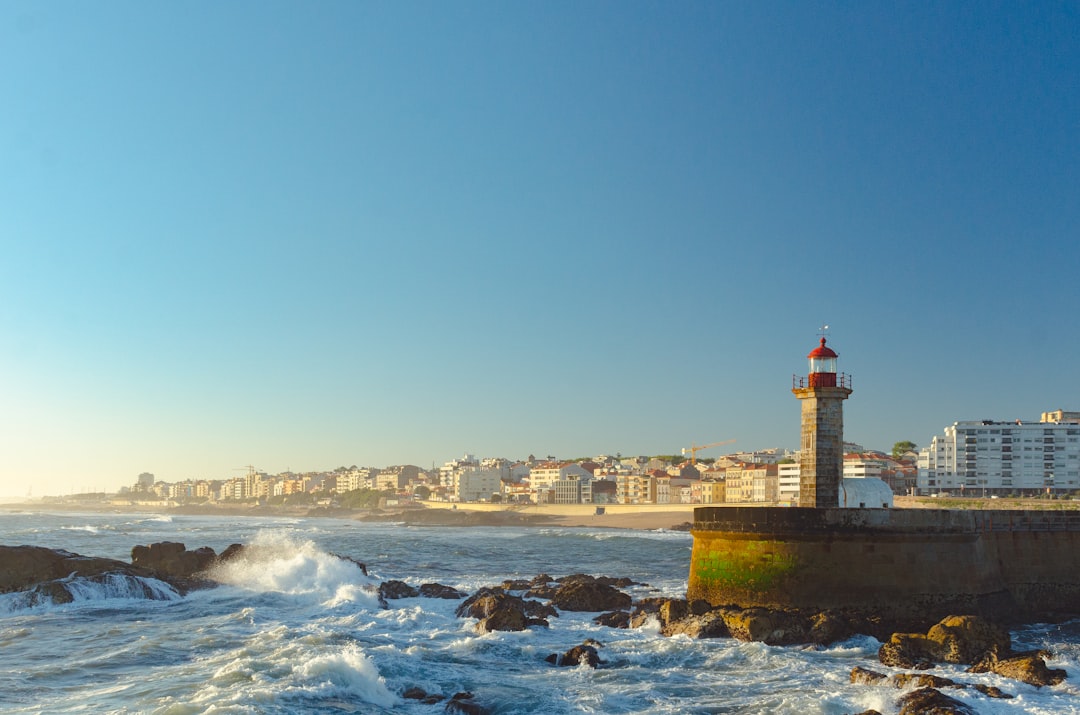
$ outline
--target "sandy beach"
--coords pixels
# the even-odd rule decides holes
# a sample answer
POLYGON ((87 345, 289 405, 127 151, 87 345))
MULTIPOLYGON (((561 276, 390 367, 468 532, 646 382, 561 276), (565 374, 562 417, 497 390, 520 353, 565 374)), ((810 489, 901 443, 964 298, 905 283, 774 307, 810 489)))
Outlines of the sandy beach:
POLYGON ((516 521, 524 521, 539 524, 544 523, 561 526, 578 526, 604 528, 650 529, 663 529, 682 528, 693 521, 694 508, 701 505, 685 504, 643 505, 621 505, 617 504, 601 505, 586 504, 572 505, 540 505, 512 506, 493 504, 468 504, 456 505, 443 502, 423 502, 427 510, 449 510, 470 514, 479 522, 504 523, 516 521))

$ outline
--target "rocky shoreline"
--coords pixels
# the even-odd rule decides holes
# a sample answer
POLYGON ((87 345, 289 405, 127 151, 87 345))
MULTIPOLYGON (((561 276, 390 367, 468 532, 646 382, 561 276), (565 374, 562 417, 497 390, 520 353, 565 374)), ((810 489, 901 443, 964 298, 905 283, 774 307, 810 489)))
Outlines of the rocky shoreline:
MULTIPOLYGON (((1006 629, 975 616, 955 615, 933 624, 891 623, 853 613, 832 611, 810 613, 759 608, 713 607, 706 602, 663 598, 634 599, 622 589, 641 585, 624 578, 576 574, 555 578, 543 573, 530 580, 507 581, 466 594, 436 582, 417 586, 391 579, 370 586, 384 609, 397 599, 420 597, 461 600, 455 615, 475 620, 477 633, 545 628, 563 612, 595 612, 594 623, 613 628, 637 628, 655 622, 664 637, 731 638, 774 645, 818 647, 845 640, 856 634, 870 635, 883 642, 878 657, 883 666, 906 672, 887 674, 857 667, 849 674, 852 683, 909 690, 898 698, 901 715, 949 714, 968 715, 971 709, 942 691, 970 687, 996 699, 1013 697, 997 688, 957 682, 925 672, 940 663, 969 665, 969 673, 991 673, 1039 687, 1056 685, 1066 679, 1065 671, 1047 668, 1045 651, 1014 652, 1006 629)), ((218 554, 208 547, 190 550, 177 541, 134 546, 130 563, 35 546, 0 546, 0 593, 23 593, 27 606, 71 603, 76 578, 99 583, 112 579, 125 579, 140 597, 151 599, 177 598, 193 589, 214 587, 213 568, 243 556, 247 547, 236 543, 218 554)), ((604 667, 603 644, 591 638, 545 657, 546 667, 584 666, 604 667)), ((412 688, 401 696, 429 702, 445 702, 446 712, 481 713, 489 712, 470 692, 447 697, 412 688)), ((355 565, 360 573, 367 577, 366 565, 350 557, 337 556, 355 565)))

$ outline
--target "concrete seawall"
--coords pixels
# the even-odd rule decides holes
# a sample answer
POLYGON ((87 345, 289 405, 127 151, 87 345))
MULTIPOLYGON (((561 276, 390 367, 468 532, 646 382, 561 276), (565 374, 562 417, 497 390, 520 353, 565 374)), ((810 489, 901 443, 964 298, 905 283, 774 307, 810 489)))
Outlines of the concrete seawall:
POLYGON ((1007 620, 1080 613, 1080 511, 996 511, 699 507, 695 512, 688 597, 718 605, 759 606, 771 608, 848 609, 900 620, 935 620, 954 613, 969 613, 1007 620))

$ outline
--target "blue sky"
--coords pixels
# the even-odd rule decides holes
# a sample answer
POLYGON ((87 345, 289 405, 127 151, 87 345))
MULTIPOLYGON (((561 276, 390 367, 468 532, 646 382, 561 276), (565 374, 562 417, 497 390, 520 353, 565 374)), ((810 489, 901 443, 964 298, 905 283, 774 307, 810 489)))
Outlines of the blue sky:
POLYGON ((824 322, 856 389, 845 411, 847 438, 881 450, 904 438, 924 445, 947 424, 964 419, 1035 419, 1046 409, 1080 409, 1076 355, 1080 354, 1080 7, 1075 3, 695 3, 595 2, 9 3, 0 10, 0 495, 51 494, 129 484, 144 470, 166 480, 229 477, 247 463, 269 471, 438 463, 467 452, 490 456, 675 453, 691 445, 736 438, 734 448, 797 447, 799 408, 789 389, 824 322))

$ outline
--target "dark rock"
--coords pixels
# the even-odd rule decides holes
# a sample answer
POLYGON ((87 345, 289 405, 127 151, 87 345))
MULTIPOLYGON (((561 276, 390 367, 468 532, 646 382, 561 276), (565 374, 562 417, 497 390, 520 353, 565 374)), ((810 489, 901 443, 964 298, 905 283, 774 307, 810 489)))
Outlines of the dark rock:
POLYGON ((173 542, 159 542, 147 546, 137 545, 131 550, 132 565, 150 571, 155 577, 173 583, 180 583, 190 586, 205 585, 205 572, 218 561, 216 553, 208 547, 188 551, 183 543, 173 542))
POLYGON ((246 547, 242 544, 234 543, 229 546, 219 555, 218 560, 221 564, 227 562, 241 555, 245 551, 246 547))
POLYGON ((482 588, 463 602, 456 611, 457 617, 470 617, 478 619, 477 630, 482 633, 492 631, 520 631, 534 625, 548 625, 543 619, 529 617, 528 612, 529 607, 524 599, 506 593, 500 588, 482 588))
POLYGON ((404 582, 399 580, 388 580, 381 583, 379 586, 378 592, 380 599, 398 599, 415 597, 419 595, 419 591, 415 588, 404 582))
POLYGON ((578 612, 583 611, 597 611, 624 610, 630 608, 632 601, 630 596, 609 585, 601 583, 595 580, 574 580, 563 583, 557 590, 551 598, 552 604, 559 609, 578 612))
MULTIPOLYGON (((71 576, 92 577, 110 573, 117 573, 131 576, 152 577, 152 572, 117 560, 84 556, 66 551, 33 546, 0 546, 0 589, 0 593, 30 590, 34 587, 71 576)), ((58 587, 49 586, 45 589, 63 598, 58 587)))
POLYGON ((940 645, 921 634, 901 633, 894 633, 887 642, 883 644, 879 650, 878 657, 880 662, 886 665, 899 668, 924 668, 936 662, 941 654, 940 645))
POLYGON ((402 694, 402 698, 409 699, 421 700, 429 696, 422 688, 412 687, 407 689, 402 694))
POLYGON ((473 694, 469 692, 461 692, 452 696, 445 706, 444 712, 449 713, 467 715, 490 715, 491 711, 484 707, 473 701, 473 694))
POLYGON ((507 580, 502 583, 500 587, 507 591, 525 591, 529 589, 531 585, 530 582, 522 579, 517 579, 513 580, 507 580))
POLYGON ((424 583, 419 588, 419 595, 428 598, 453 599, 465 598, 465 594, 451 587, 436 583, 424 583))
POLYGON ((809 642, 818 645, 829 645, 852 637, 858 630, 849 618, 839 613, 831 611, 824 611, 810 615, 808 635, 809 642))
POLYGON ((902 673, 891 676, 888 680, 890 684, 897 688, 906 688, 910 687, 923 688, 942 688, 947 687, 956 688, 963 687, 950 679, 924 673, 902 673))
POLYGON ((997 699, 1013 699, 1015 696, 1005 693, 995 686, 989 686, 981 684, 974 684, 969 686, 990 698, 997 699))
POLYGON ((770 645, 788 645, 808 642, 808 621, 796 613, 762 608, 749 608, 747 609, 719 609, 732 636, 743 641, 763 642, 770 645))
POLYGON ((854 715, 882 715, 878 710, 869 709, 856 714, 854 715))
POLYGON ((636 611, 651 613, 657 613, 662 605, 672 599, 662 597, 647 597, 633 603, 636 611))
POLYGON ((975 711, 967 705, 932 688, 923 688, 901 696, 899 702, 900 708, 899 715, 977 715, 975 711))
POLYGON ((850 681, 852 684, 873 685, 881 684, 883 681, 887 680, 887 676, 881 673, 857 666, 853 668, 850 674, 850 681))
POLYGON ((612 612, 603 613, 595 617, 592 621, 596 624, 613 628, 620 628, 625 629, 629 627, 630 619, 630 613, 626 611, 610 611, 612 612))
POLYGON ((662 627, 661 632, 663 636, 684 635, 697 639, 710 638, 726 638, 732 636, 724 613, 720 610, 714 610, 701 615, 689 615, 681 620, 671 621, 662 627))
MULTIPOLYGON (((74 602, 74 595, 69 591, 65 584, 66 579, 52 581, 35 586, 31 591, 31 603, 36 604, 50 604, 59 605, 74 602)), ((84 577, 92 580, 95 576, 84 577)))
POLYGON ((552 599, 560 588, 557 586, 545 584, 539 584, 532 587, 523 595, 528 598, 552 599))
POLYGON ((939 645, 940 655, 934 659, 955 664, 973 664, 981 660, 990 652, 1007 653, 1011 650, 1010 636, 1006 630, 978 616, 949 616, 930 628, 927 634, 927 639, 939 645))
POLYGON ((597 649, 593 645, 587 644, 583 644, 570 649, 560 656, 556 654, 552 654, 547 657, 546 661, 555 665, 566 667, 578 666, 583 662, 591 668, 595 668, 603 662, 600 658, 597 649))
POLYGON ((554 581, 554 580, 550 575, 546 574, 540 574, 533 578, 529 585, 532 586, 536 586, 545 585, 554 581))
POLYGON ((672 599, 661 604, 656 612, 658 620, 662 629, 666 627, 670 624, 685 619, 690 615, 690 605, 688 601, 672 599))
POLYGON ((334 556, 344 561, 350 562, 357 566, 366 577, 368 575, 368 571, 365 563, 358 561, 358 560, 348 556, 337 554, 331 554, 334 556))
POLYGON ((1056 685, 1064 681, 1066 677, 1066 671, 1062 669, 1051 669, 1047 667, 1044 658, 1044 653, 1040 651, 1014 653, 1000 659, 997 653, 989 653, 978 663, 969 668, 968 672, 975 673, 992 672, 1001 676, 1021 681, 1025 683, 1039 687, 1047 685, 1056 685))
POLYGON ((523 599, 525 614, 531 618, 540 618, 559 617, 559 613, 552 605, 533 600, 525 600, 523 599))

